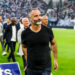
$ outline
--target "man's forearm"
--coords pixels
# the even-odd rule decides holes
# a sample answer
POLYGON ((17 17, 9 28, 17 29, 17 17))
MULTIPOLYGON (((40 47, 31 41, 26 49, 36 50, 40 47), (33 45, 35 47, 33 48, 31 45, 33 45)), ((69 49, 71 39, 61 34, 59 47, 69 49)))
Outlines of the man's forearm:
POLYGON ((52 49, 55 61, 56 59, 57 61, 57 45, 55 43, 53 46, 52 44, 52 49))
POLYGON ((23 45, 22 44, 22 49, 25 57, 26 63, 27 61, 27 48, 23 45))
POLYGON ((57 47, 56 42, 57 41, 53 40, 51 46, 53 53, 55 61, 56 59, 57 61, 57 47))
POLYGON ((27 64, 27 48, 24 48, 24 54, 26 62, 27 64))
POLYGON ((54 38, 51 42, 51 45, 54 57, 54 69, 56 72, 58 68, 57 57, 57 47, 55 39, 54 38))

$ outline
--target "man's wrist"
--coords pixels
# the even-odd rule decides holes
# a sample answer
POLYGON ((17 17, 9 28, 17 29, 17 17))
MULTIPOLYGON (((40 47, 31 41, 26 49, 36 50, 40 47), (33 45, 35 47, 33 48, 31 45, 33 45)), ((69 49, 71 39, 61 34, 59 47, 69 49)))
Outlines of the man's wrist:
POLYGON ((55 58, 54 61, 57 61, 57 58, 55 58))

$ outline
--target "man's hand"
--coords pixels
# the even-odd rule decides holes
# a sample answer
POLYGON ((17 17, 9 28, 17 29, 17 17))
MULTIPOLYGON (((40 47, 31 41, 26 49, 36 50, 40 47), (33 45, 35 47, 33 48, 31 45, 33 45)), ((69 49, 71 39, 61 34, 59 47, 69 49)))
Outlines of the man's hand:
POLYGON ((2 39, 3 45, 5 43, 4 39, 3 41, 2 39))
POLYGON ((24 71, 26 71, 27 67, 28 66, 25 66, 24 71))
POLYGON ((57 71, 58 69, 58 65, 57 60, 54 60, 54 70, 57 71))

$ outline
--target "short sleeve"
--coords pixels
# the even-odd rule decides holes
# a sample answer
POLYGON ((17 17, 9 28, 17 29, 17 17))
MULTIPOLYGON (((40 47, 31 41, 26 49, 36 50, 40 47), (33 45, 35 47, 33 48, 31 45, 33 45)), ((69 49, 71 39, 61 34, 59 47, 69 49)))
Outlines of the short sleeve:
POLYGON ((51 28, 48 28, 49 36, 50 43, 53 39, 54 37, 54 36, 53 32, 51 28))
POLYGON ((22 44, 25 44, 26 46, 26 34, 25 29, 23 32, 22 30, 21 39, 22 44))

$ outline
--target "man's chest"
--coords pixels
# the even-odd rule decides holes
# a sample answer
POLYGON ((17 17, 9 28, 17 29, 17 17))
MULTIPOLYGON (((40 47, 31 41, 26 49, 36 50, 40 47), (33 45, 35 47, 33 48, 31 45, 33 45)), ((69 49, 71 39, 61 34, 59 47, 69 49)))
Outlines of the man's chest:
POLYGON ((27 43, 29 44, 33 44, 33 45, 37 44, 41 44, 39 45, 44 44, 48 44, 49 42, 49 34, 45 32, 41 32, 39 33, 30 33, 27 37, 27 43))

